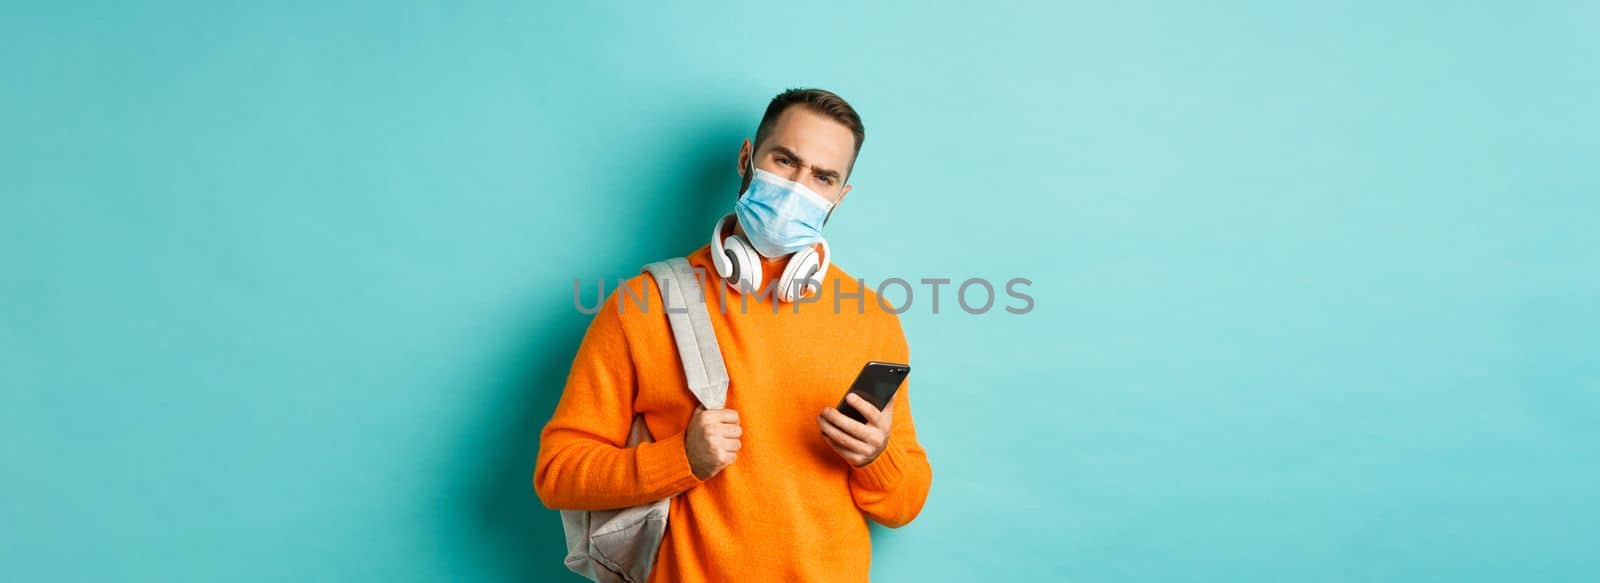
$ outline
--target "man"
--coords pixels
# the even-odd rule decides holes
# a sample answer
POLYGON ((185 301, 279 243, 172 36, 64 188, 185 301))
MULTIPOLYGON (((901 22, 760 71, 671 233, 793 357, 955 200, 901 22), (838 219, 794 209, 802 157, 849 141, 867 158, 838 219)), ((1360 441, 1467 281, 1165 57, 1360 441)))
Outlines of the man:
POLYGON ((542 433, 534 486, 541 500, 552 509, 611 510, 670 497, 670 521, 651 575, 651 581, 866 581, 869 573, 870 539, 865 517, 895 528, 918 515, 931 484, 931 469, 916 436, 906 385, 882 411, 856 396, 850 402, 868 422, 856 422, 833 408, 866 361, 909 362, 908 348, 896 314, 886 311, 872 291, 831 262, 819 229, 850 190, 847 181, 865 135, 861 121, 849 104, 830 91, 788 90, 772 99, 752 141, 743 141, 737 160, 743 184, 735 212, 717 225, 712 243, 689 254, 689 262, 708 273, 706 300, 730 379, 725 409, 703 410, 687 388, 655 281, 642 275, 623 283, 632 290, 610 294, 586 332, 556 411, 542 433), (810 259, 817 287, 787 303, 776 288, 786 269, 797 259, 810 259), (642 415, 656 441, 625 448, 633 416, 642 415), (753 249, 741 275, 731 253, 714 263, 711 248, 753 249), (651 310, 623 297, 646 292, 651 310))

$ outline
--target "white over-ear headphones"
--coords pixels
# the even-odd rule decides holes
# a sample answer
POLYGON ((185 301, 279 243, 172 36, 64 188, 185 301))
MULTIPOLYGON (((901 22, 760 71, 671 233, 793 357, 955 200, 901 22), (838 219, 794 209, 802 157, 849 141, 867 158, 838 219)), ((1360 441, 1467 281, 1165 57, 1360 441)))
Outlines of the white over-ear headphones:
MULTIPOLYGON (((711 237, 711 256, 718 275, 731 287, 741 293, 759 293, 762 285, 763 272, 760 255, 742 235, 735 233, 724 234, 736 218, 736 214, 730 212, 717 222, 711 237)), ((831 255, 827 242, 822 240, 820 254, 816 247, 808 247, 792 254, 781 273, 775 295, 781 302, 793 302, 807 291, 816 293, 820 292, 821 281, 826 275, 831 255), (803 284, 804 291, 799 290, 803 284)))

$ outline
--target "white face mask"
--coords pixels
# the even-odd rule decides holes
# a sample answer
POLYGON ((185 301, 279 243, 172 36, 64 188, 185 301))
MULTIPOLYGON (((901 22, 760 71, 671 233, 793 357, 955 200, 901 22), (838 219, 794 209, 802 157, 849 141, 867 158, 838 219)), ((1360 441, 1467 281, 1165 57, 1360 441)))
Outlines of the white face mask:
POLYGON ((736 203, 736 215, 746 237, 761 255, 771 258, 785 256, 816 244, 822 240, 821 230, 833 205, 823 196, 798 183, 754 167, 752 162, 753 177, 748 187, 736 203))

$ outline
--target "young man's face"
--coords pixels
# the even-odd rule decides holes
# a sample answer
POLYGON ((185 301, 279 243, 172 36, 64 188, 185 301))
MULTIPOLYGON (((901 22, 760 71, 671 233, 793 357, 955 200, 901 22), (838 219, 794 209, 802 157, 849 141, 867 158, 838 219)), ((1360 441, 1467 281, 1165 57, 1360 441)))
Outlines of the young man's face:
MULTIPOLYGON (((845 181, 853 160, 855 142, 853 134, 846 126, 824 115, 817 113, 802 105, 793 105, 780 114, 767 137, 754 154, 756 167, 784 178, 802 184, 836 204, 851 190, 845 181)), ((740 151, 739 170, 742 177, 745 173, 752 145, 747 139, 740 151)))

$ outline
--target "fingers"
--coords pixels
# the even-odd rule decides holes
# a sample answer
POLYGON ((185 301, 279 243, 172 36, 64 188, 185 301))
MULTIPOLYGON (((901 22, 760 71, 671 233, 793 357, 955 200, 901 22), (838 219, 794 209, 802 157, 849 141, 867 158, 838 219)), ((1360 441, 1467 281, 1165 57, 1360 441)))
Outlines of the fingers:
POLYGON ((869 440, 874 430, 873 428, 849 418, 836 409, 830 407, 822 410, 821 417, 825 419, 846 433, 860 440, 869 440))
POLYGON ((892 422, 894 405, 892 400, 873 422, 873 426, 880 431, 883 435, 888 436, 892 431, 892 422))
POLYGON ((709 436, 717 436, 737 439, 742 436, 742 428, 738 420, 737 411, 723 409, 725 410, 703 410, 696 421, 703 432, 709 436))
POLYGON ((818 422, 822 433, 837 452, 854 462, 856 457, 870 455, 874 450, 872 445, 849 434, 825 419, 819 418, 818 422))
POLYGON ((742 428, 739 424, 737 413, 731 410, 708 410, 698 407, 693 412, 685 441, 685 449, 695 476, 702 480, 710 479, 735 462, 738 453, 742 448, 742 428))
POLYGON ((846 402, 860 412, 868 424, 875 424, 880 414, 879 410, 874 406, 856 393, 849 393, 846 397, 846 402))
POLYGON ((704 410, 701 415, 700 422, 708 441, 718 446, 722 451, 737 452, 741 446, 742 427, 738 422, 737 412, 728 409, 704 410))
POLYGON ((830 439, 825 439, 829 446, 835 453, 853 466, 859 466, 863 465, 862 460, 863 456, 852 451, 845 449, 840 445, 830 439))
MULTIPOLYGON (((823 429, 824 435, 854 450, 869 454, 878 450, 886 440, 886 434, 875 431, 873 428, 856 423, 857 427, 863 428, 862 434, 854 434, 847 428, 827 417, 818 417, 819 424, 823 429)), ((852 422, 854 421, 844 417, 845 422, 852 422)))
POLYGON ((692 423, 704 428, 708 431, 716 433, 726 433, 730 428, 735 431, 731 436, 738 436, 739 422, 738 414, 735 410, 726 409, 708 410, 697 407, 691 420, 692 423))
POLYGON ((702 420, 714 423, 739 424, 739 417, 736 411, 729 409, 719 409, 709 410, 701 408, 697 408, 697 413, 702 420))

